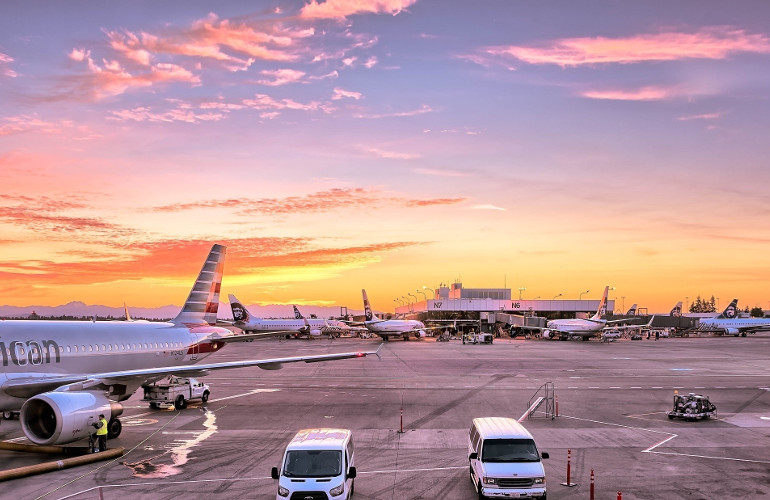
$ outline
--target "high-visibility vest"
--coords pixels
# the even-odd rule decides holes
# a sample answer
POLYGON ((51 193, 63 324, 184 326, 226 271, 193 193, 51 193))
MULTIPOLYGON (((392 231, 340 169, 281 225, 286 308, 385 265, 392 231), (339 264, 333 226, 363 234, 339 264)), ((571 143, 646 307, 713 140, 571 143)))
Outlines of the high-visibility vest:
POLYGON ((107 435, 108 433, 108 423, 106 419, 102 418, 101 420, 100 418, 101 427, 98 428, 96 434, 98 436, 103 435, 107 435))

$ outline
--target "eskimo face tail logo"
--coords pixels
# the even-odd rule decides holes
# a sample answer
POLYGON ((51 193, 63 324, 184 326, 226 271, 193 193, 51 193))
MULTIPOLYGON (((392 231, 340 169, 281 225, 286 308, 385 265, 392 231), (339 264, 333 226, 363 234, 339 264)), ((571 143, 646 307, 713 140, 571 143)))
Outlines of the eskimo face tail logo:
POLYGON ((731 319, 735 318, 737 314, 736 311, 736 307, 734 304, 730 304, 725 311, 724 314, 725 317, 731 319))
POLYGON ((240 304, 233 304, 232 309, 233 316, 235 321, 244 321, 245 317, 245 312, 243 308, 240 304))
POLYGON ((292 307, 294 308, 295 319, 302 319, 303 317, 300 313, 297 307, 296 306, 292 307))
POLYGON ((373 317, 372 311, 369 304, 368 300, 366 300, 365 302, 364 300, 365 312, 365 317, 366 321, 372 321, 373 317))

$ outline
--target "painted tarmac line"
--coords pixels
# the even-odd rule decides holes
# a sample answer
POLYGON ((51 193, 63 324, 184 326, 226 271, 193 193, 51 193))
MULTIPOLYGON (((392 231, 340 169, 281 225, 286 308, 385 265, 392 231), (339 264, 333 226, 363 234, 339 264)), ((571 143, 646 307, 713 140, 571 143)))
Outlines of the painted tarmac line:
POLYGON ((564 415, 559 415, 561 417, 601 424, 629 429, 662 434, 669 434, 669 437, 642 451, 642 453, 648 453, 675 456, 679 456, 695 458, 703 458, 707 459, 731 461, 747 463, 770 464, 770 461, 761 460, 745 459, 730 457, 721 457, 674 452, 655 451, 656 448, 670 441, 679 436, 673 433, 651 429, 636 427, 613 423, 564 415))

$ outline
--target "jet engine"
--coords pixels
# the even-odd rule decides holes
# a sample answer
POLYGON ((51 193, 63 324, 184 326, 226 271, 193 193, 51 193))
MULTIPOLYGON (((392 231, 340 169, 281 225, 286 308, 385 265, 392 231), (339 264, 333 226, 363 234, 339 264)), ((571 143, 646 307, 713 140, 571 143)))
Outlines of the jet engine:
POLYGON ((110 437, 116 437, 120 432, 120 422, 116 419, 123 411, 122 405, 109 400, 100 393, 85 391, 81 392, 54 392, 42 393, 27 400, 22 407, 20 417, 23 431, 27 438, 39 445, 60 445, 88 438, 89 434, 95 433, 94 423, 99 421, 99 415, 104 414, 108 421, 108 429, 110 437))
POLYGON ((425 338, 427 334, 426 333, 424 330, 418 330, 414 332, 415 334, 415 338, 419 339, 420 338, 425 338))

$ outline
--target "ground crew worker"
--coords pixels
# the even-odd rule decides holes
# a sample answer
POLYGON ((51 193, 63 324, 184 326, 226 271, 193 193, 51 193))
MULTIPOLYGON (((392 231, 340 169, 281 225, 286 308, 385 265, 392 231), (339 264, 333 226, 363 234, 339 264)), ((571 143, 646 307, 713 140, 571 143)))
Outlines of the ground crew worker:
POLYGON ((96 433, 98 440, 99 453, 100 452, 106 451, 107 447, 108 421, 105 418, 104 414, 99 414, 99 422, 93 424, 97 429, 96 433))

